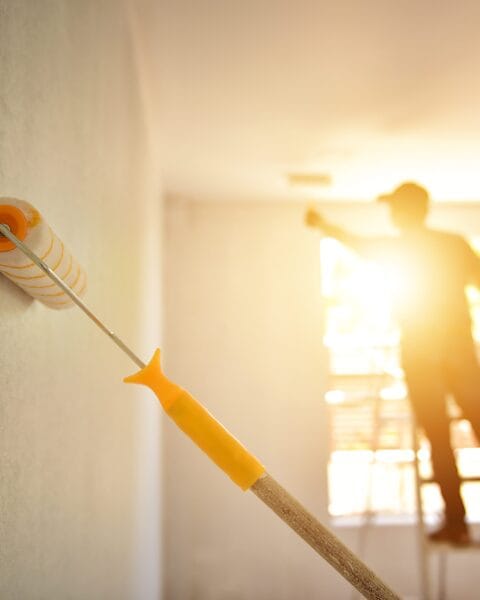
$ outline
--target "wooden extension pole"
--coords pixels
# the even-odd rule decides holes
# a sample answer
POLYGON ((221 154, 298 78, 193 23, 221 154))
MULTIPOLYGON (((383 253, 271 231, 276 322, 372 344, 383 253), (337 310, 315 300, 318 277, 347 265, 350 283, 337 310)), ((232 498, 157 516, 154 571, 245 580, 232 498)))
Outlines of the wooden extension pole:
POLYGON ((400 600, 398 596, 382 581, 332 533, 326 528, 294 498, 273 478, 266 473, 251 486, 250 490, 273 511, 306 542, 361 593, 365 598, 373 600, 400 600))

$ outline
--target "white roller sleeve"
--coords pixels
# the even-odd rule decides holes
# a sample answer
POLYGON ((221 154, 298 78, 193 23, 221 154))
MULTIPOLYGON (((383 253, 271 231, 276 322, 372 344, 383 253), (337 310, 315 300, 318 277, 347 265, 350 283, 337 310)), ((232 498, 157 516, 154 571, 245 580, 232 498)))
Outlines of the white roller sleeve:
MULTIPOLYGON (((24 243, 48 265, 77 295, 81 296, 85 291, 87 282, 86 273, 62 242, 55 234, 39 212, 30 204, 21 200, 0 197, 0 205, 6 205, 15 206, 23 212, 27 220, 28 228, 24 243)), ((15 248, 6 252, 0 252, 0 271, 12 281, 30 295, 50 307, 60 309, 71 306, 73 302, 48 276, 25 256, 19 249, 15 248)))

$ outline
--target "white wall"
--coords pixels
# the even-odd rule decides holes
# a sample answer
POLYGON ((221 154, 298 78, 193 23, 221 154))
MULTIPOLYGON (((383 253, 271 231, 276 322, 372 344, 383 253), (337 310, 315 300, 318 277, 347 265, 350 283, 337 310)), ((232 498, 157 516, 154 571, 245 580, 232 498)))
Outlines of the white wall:
MULTIPOLYGON (((328 434, 322 396, 327 383, 327 359, 322 348, 321 302, 319 295, 319 236, 305 229, 302 222, 304 206, 292 204, 215 203, 183 201, 177 198, 167 201, 166 226, 166 365, 168 374, 198 397, 217 417, 265 463, 267 469, 327 525, 326 468, 328 457, 328 434)), ((308 600, 316 598, 351 599, 353 590, 338 575, 250 493, 241 492, 171 424, 167 424, 165 439, 166 482, 165 523, 166 589, 169 600, 217 599, 308 600)), ((413 525, 373 527, 367 537, 363 559, 404 598, 420 598, 417 544, 413 525)), ((389 231, 388 215, 384 206, 348 203, 323 205, 323 212, 337 222, 364 234, 389 231)), ((436 206, 431 216, 434 225, 472 235, 478 232, 478 206, 436 206)), ((450 560, 448 583, 458 599, 472 600, 472 566, 477 556, 463 554, 450 560)), ((342 526, 335 531, 355 552, 360 548, 359 528, 342 526)))
MULTIPOLYGON (((326 518, 326 461, 327 436, 322 395, 325 385, 326 363, 321 341, 321 311, 319 299, 318 238, 304 234, 301 206, 248 204, 223 205, 169 201, 167 213, 166 324, 166 366, 168 374, 193 393, 221 422, 264 462, 269 472, 320 517, 326 518)), ((165 505, 167 598, 172 599, 276 598, 311 598, 320 590, 337 589, 337 576, 249 492, 242 493, 170 423, 166 429, 166 496, 165 505)))
MULTIPOLYGON (((75 308, 61 313, 44 308, 0 275, 0 597, 10 600, 91 600, 152 599, 160 597, 160 518, 159 409, 149 393, 122 384, 122 377, 137 368, 75 308)), ((160 189, 147 128, 130 25, 131 10, 124 2, 83 0, 0 0, 0 196, 16 196, 34 203, 86 268, 89 277, 88 304, 145 359, 160 341, 160 189)))

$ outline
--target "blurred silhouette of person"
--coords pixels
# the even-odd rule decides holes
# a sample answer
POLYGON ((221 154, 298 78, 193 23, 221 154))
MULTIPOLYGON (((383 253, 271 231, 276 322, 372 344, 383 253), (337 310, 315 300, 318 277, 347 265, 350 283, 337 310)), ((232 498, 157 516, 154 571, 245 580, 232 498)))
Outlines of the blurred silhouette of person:
POLYGON ((426 189, 410 181, 397 187, 391 194, 379 197, 388 204, 391 220, 400 233, 395 237, 364 237, 356 235, 328 222, 314 209, 308 210, 305 216, 306 224, 341 242, 366 258, 375 260, 406 284, 395 292, 394 309, 401 331, 401 357, 410 399, 418 424, 423 428, 430 443, 434 476, 440 487, 445 506, 444 522, 438 530, 430 534, 430 540, 461 545, 471 543, 465 518, 465 509, 460 492, 460 480, 450 440, 449 416, 447 410, 447 395, 452 393, 464 417, 469 420, 478 440, 480 440, 480 373, 471 328, 471 319, 464 287, 470 283, 480 288, 480 260, 465 240, 459 235, 428 228, 425 223, 429 208, 429 195, 426 189))

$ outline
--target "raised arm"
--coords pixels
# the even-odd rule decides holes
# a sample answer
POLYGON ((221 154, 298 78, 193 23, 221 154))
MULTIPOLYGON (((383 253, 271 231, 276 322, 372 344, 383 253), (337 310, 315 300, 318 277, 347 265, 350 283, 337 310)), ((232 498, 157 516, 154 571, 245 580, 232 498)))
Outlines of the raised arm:
POLYGON ((310 227, 318 230, 328 237, 331 237, 339 241, 368 259, 376 259, 381 258, 381 253, 384 246, 384 239, 376 238, 363 237, 343 229, 327 221, 319 212, 310 207, 305 214, 305 224, 310 227))

